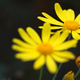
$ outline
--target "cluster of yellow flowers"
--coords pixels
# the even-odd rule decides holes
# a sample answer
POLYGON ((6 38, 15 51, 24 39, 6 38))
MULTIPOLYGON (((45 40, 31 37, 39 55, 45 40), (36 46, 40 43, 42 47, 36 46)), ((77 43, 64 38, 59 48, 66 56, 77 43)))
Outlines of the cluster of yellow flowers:
MULTIPOLYGON (((75 59, 75 55, 72 52, 68 51, 67 50, 67 49, 72 48, 77 46, 78 39, 79 41, 80 39, 80 34, 79 36, 80 30, 80 13, 75 19, 75 14, 73 10, 71 9, 66 10, 64 9, 63 11, 59 3, 55 3, 54 8, 57 15, 62 22, 58 21, 49 15, 47 13, 43 12, 42 13, 44 17, 38 16, 38 20, 39 18, 40 20, 46 22, 42 25, 44 26, 39 26, 40 29, 42 29, 41 34, 41 39, 38 34, 35 30, 30 27, 27 27, 25 32, 22 28, 17 29, 19 30, 18 31, 21 37, 24 41, 21 40, 16 38, 13 38, 12 42, 16 44, 14 44, 12 45, 12 49, 18 51, 18 53, 14 56, 18 59, 20 59, 25 62, 26 61, 30 61, 35 60, 34 65, 33 63, 33 68, 37 70, 41 68, 42 66, 46 64, 47 68, 50 73, 56 73, 58 68, 57 69, 57 65, 56 62, 61 63, 67 62, 72 59, 75 59), (66 39, 72 34, 73 39, 71 40, 67 40, 66 42, 66 39), (60 29, 58 30, 52 34, 51 33, 52 31, 50 30, 54 30, 56 29, 60 29)), ((73 74, 71 70, 70 72, 69 72, 64 76, 65 80, 75 80, 73 79, 67 79, 71 77, 73 78, 74 76, 74 72, 73 74), (71 76, 69 75, 67 74, 71 74, 71 76)), ((80 62, 78 64, 78 60, 76 60, 76 64, 80 66, 80 62)), ((80 60, 80 56, 79 59, 80 60)))

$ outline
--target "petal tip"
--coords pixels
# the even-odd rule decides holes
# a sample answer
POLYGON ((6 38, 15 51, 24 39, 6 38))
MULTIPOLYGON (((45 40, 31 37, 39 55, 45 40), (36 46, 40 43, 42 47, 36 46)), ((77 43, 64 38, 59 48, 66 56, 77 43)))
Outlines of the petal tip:
POLYGON ((22 28, 18 28, 18 32, 21 32, 23 29, 22 28))
POLYGON ((19 59, 20 57, 21 59, 21 55, 17 54, 16 53, 15 58, 19 59))
POLYGON ((75 59, 76 58, 74 54, 73 56, 72 54, 71 59, 75 59))
POLYGON ((41 19, 41 16, 36 17, 39 19, 41 19))
POLYGON ((60 5, 59 3, 55 3, 55 6, 60 5))
POLYGON ((52 73, 50 74, 55 74, 57 71, 57 69, 53 70, 48 72, 52 73))
POLYGON ((37 68, 36 65, 33 65, 33 69, 38 70, 39 70, 38 66, 37 68))
POLYGON ((13 37, 12 42, 15 42, 16 40, 16 38, 14 38, 13 37))
POLYGON ((15 45, 12 45, 11 48, 14 49, 15 49, 15 45))
POLYGON ((12 45, 11 48, 14 50, 16 50, 16 45, 12 45))
POLYGON ((42 14, 45 14, 45 12, 42 12, 42 14))
POLYGON ((26 30, 27 31, 33 28, 30 27, 27 27, 26 30))

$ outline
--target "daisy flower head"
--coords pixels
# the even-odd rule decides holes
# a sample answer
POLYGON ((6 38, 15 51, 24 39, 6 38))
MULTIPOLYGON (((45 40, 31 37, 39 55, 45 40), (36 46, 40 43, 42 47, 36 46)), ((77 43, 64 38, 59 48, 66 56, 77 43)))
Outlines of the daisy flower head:
POLYGON ((16 38, 13 38, 12 42, 16 44, 14 44, 12 45, 12 49, 18 51, 18 53, 14 56, 17 58, 22 60, 23 61, 31 61, 35 60, 34 65, 33 63, 33 68, 37 70, 41 68, 45 63, 47 67, 47 68, 50 73, 55 73, 57 71, 57 67, 56 62, 62 63, 65 62, 69 61, 71 59, 75 59, 75 57, 73 53, 68 51, 64 51, 64 50, 72 47, 76 47, 77 41, 78 40, 75 40, 65 41, 68 36, 68 32, 67 30, 65 31, 61 34, 60 35, 60 31, 58 31, 53 35, 51 37, 51 30, 50 26, 51 28, 50 24, 46 23, 43 26, 42 32, 41 35, 41 40, 40 38, 36 31, 30 27, 28 27, 26 28, 26 32, 21 28, 18 29, 18 31, 21 37, 24 41, 21 40, 16 38))
MULTIPOLYGON (((66 10, 65 8, 63 11, 59 3, 55 3, 54 7, 56 14, 61 21, 61 22, 55 19, 49 15, 47 13, 43 12, 42 13, 44 17, 38 16, 38 19, 41 19, 39 20, 52 24, 57 26, 53 26, 50 28, 54 30, 55 29, 61 29, 63 31, 67 29, 68 31, 69 29, 69 33, 71 33, 73 38, 77 40, 80 40, 80 34, 79 36, 80 32, 80 13, 75 19, 75 12, 71 9, 66 10)), ((41 26, 38 28, 42 28, 42 26, 41 26)))

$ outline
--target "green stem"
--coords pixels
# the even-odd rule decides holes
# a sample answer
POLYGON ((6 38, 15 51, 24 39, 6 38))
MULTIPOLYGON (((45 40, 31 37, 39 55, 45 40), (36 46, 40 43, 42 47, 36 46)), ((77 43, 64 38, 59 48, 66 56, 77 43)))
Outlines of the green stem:
POLYGON ((69 41, 71 38, 71 34, 69 34, 68 39, 69 41))
POLYGON ((60 63, 60 64, 57 71, 54 76, 52 80, 55 80, 58 73, 62 65, 62 63, 60 63))
POLYGON ((77 72, 74 77, 74 80, 80 73, 80 66, 77 72))
MULTIPOLYGON (((60 63, 60 64, 57 71, 54 76, 52 80, 55 80, 58 73, 62 65, 62 63, 60 63)), ((71 34, 69 34, 68 39, 69 41, 71 38, 71 34)))
POLYGON ((39 80, 43 79, 42 78, 43 68, 43 66, 40 70, 39 80))

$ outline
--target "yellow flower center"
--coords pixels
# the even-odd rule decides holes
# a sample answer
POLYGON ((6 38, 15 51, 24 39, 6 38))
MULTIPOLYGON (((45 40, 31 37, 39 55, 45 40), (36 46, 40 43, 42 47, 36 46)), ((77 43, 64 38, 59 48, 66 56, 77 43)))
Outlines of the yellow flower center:
POLYGON ((76 30, 80 27, 79 26, 78 22, 74 21, 65 21, 63 25, 63 27, 64 27, 70 30, 76 30))
POLYGON ((46 43, 42 43, 38 46, 37 50, 42 54, 46 54, 44 55, 48 54, 51 54, 53 51, 53 49, 51 45, 46 43))

